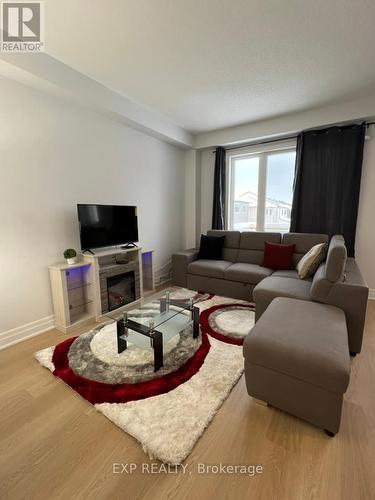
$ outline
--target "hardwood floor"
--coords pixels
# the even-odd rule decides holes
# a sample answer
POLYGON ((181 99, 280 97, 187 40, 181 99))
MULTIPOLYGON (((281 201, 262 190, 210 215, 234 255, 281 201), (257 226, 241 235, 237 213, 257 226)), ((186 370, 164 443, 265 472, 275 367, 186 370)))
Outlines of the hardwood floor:
POLYGON ((363 352, 353 360, 350 385, 345 397, 341 431, 334 439, 329 438, 320 430, 276 409, 257 405, 247 394, 242 377, 186 461, 186 472, 145 474, 141 472, 142 462, 148 466, 151 462, 134 439, 119 429, 74 392, 37 363, 32 356, 34 352, 63 340, 66 336, 54 330, 28 340, 0 352, 0 499, 7 499, 178 499, 261 499, 290 500, 301 499, 354 500, 375 498, 375 301, 369 301, 363 352), (264 472, 256 476, 236 474, 198 474, 197 464, 261 464, 264 472), (113 463, 136 463, 138 469, 132 474, 116 474, 112 473, 113 463))

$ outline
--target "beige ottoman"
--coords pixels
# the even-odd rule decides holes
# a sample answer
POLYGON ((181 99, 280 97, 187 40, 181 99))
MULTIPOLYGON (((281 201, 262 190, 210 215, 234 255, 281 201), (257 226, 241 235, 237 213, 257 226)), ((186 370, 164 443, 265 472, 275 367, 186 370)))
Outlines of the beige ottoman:
POLYGON ((247 336, 244 343, 245 375, 248 394, 269 404, 310 422, 323 429, 331 436, 338 432, 340 425, 343 396, 348 386, 350 373, 350 359, 346 323, 343 311, 335 307, 307 301, 285 298, 275 298, 247 336))

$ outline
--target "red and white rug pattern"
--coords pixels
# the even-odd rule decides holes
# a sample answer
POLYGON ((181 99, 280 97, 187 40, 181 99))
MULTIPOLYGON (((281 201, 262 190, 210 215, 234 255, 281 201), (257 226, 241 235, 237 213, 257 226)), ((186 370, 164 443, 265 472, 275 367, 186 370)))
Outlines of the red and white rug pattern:
POLYGON ((230 299, 218 296, 214 296, 209 300, 207 300, 201 308, 200 321, 201 331, 223 342, 230 344, 242 346, 244 339, 255 323, 255 304, 243 301, 230 299))
MULTIPOLYGON (((248 302, 202 294, 199 301, 201 333, 199 340, 192 340, 191 331, 184 331, 167 345, 164 352, 165 363, 161 371, 153 373, 152 353, 131 345, 122 355, 117 354, 115 324, 107 325, 36 353, 37 360, 77 392, 122 429, 136 438, 150 458, 156 458, 166 463, 179 464, 187 457, 195 443, 220 407, 243 371, 242 342, 254 322, 254 305, 248 302)), ((133 311, 137 318, 146 321, 157 313, 158 303, 133 311)), ((180 289, 175 294, 185 300, 197 292, 180 289)))

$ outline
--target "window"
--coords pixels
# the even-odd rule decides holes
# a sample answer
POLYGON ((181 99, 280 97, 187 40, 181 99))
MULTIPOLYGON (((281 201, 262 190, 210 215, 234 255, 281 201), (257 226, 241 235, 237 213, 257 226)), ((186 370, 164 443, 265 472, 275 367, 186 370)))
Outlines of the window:
POLYGON ((248 231, 285 232, 289 231, 292 200, 292 192, 295 164, 295 142, 283 142, 262 146, 228 151, 227 157, 229 173, 228 178, 228 229, 248 231))

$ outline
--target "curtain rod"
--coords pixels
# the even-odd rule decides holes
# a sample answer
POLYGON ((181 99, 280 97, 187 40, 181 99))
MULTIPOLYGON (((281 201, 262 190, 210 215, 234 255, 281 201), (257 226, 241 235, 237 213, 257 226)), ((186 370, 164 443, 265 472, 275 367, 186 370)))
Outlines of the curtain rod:
MULTIPOLYGON (((278 138, 266 140, 258 142, 252 142, 248 143, 238 146, 234 146, 225 148, 226 151, 244 148, 252 146, 256 146, 270 143, 283 141, 297 138, 299 134, 295 134, 289 136, 278 138)), ((375 125, 375 121, 371 122, 366 123, 366 127, 368 127, 372 125, 375 125)), ((216 150, 214 150, 213 153, 216 153, 216 150)))
POLYGON ((266 140, 258 142, 247 143, 240 146, 234 146, 226 148, 225 149, 226 151, 235 149, 239 149, 251 146, 255 146, 265 144, 276 142, 279 142, 292 139, 297 138, 298 134, 293 134, 295 135, 292 135, 280 138, 266 140))

